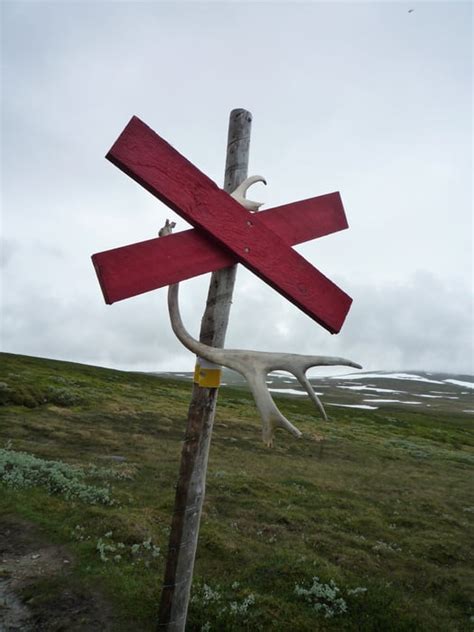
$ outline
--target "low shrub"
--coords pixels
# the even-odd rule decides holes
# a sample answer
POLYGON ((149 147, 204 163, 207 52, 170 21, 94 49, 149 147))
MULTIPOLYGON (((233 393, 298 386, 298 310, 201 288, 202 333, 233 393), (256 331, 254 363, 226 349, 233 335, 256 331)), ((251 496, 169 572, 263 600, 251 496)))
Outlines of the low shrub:
POLYGON ((208 583, 197 583, 193 586, 192 597, 190 603, 190 618, 193 622, 195 629, 205 632, 224 630, 241 632, 250 630, 254 632, 262 629, 258 611, 255 607, 256 599, 255 595, 247 590, 243 590, 238 582, 234 582, 231 586, 216 585, 213 589, 208 583))
POLYGON ((68 499, 76 499, 89 504, 96 504, 111 505, 114 501, 110 498, 110 487, 99 487, 87 484, 85 480, 89 474, 84 469, 58 461, 42 459, 25 452, 15 451, 8 447, 0 450, 0 481, 10 487, 15 488, 42 487, 46 489, 49 494, 60 495, 68 499))
POLYGON ((332 618, 336 616, 343 615, 348 612, 348 608, 347 597, 354 596, 365 593, 367 589, 364 587, 358 587, 345 591, 344 597, 342 591, 332 579, 326 584, 321 582, 319 578, 315 576, 312 580, 312 584, 307 588, 297 584, 295 586, 295 594, 303 599, 312 606, 315 612, 323 614, 325 618, 332 618))

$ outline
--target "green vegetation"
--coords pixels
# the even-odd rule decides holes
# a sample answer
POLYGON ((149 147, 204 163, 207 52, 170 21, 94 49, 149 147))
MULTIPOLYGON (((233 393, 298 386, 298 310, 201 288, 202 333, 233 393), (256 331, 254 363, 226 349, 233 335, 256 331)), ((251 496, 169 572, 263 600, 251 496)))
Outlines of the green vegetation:
MULTIPOLYGON (((109 505, 114 503, 110 497, 110 490, 106 487, 97 487, 83 482, 87 476, 86 470, 76 466, 71 466, 60 461, 45 460, 24 452, 16 452, 10 449, 10 443, 6 449, 0 449, 0 481, 12 488, 43 487, 51 494, 61 494, 68 500, 77 499, 87 503, 109 505)), ((96 468, 91 469, 91 476, 98 476, 100 471, 96 468)))
MULTIPOLYGON (((188 630, 340 631, 466 631, 474 629, 474 579, 472 551, 474 436, 468 414, 401 408, 370 410, 331 408, 329 422, 318 420, 309 401, 298 398, 279 398, 282 411, 306 434, 301 441, 279 431, 273 451, 263 447, 259 423, 250 394, 244 389, 223 387, 220 394, 212 446, 188 630)), ((186 381, 115 371, 68 363, 1 354, 0 385, 0 514, 37 524, 52 542, 67 546, 73 557, 71 576, 77 584, 96 590, 111 604, 112 630, 154 630, 191 383, 186 381)), ((36 596, 58 589, 58 582, 44 581, 36 587, 36 596)))

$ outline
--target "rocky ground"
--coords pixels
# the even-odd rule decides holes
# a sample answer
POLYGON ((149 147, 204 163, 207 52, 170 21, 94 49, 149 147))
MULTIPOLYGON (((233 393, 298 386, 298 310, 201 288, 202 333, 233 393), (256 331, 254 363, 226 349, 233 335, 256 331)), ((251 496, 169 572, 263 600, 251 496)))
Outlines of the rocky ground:
POLYGON ((34 525, 9 516, 0 518, 0 632, 14 632, 76 630, 87 631, 110 630, 109 618, 110 612, 106 604, 100 595, 87 592, 72 583, 70 576, 74 561, 64 546, 59 546, 47 541, 34 525))

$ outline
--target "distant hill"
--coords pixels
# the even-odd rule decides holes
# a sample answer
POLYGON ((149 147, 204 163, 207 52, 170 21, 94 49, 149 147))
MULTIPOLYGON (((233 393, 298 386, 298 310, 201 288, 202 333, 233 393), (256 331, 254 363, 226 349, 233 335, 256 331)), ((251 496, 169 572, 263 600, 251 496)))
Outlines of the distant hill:
MULTIPOLYGON (((324 405, 372 410, 394 407, 408 407, 445 412, 450 411, 474 415, 474 375, 418 371, 396 372, 380 371, 372 372, 354 372, 340 376, 309 378, 324 405)), ((295 377, 283 372, 273 372, 268 378, 269 389, 275 396, 288 396, 297 397, 307 395, 295 377)), ((223 385, 246 388, 246 381, 237 373, 224 368, 223 385)), ((193 373, 176 372, 178 373, 163 373, 159 375, 186 380, 192 380, 193 373)))

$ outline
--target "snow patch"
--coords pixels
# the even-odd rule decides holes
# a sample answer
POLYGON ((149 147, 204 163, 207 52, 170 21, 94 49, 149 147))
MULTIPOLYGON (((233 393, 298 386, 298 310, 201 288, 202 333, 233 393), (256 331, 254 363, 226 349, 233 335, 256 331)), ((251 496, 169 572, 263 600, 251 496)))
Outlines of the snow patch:
POLYGON ((372 399, 368 400, 364 399, 363 401, 369 401, 372 403, 391 403, 406 404, 419 405, 422 403, 420 402, 408 401, 404 401, 389 399, 372 399))
POLYGON ((446 379, 445 382, 472 389, 474 389, 474 382, 469 382, 453 379, 446 379))
POLYGON ((327 405, 350 408, 361 409, 366 409, 375 410, 379 408, 376 406, 367 405, 359 404, 361 405, 349 404, 345 404, 329 403, 328 401, 327 405))
POLYGON ((267 389, 271 392, 278 393, 286 394, 299 395, 306 395, 308 394, 304 391, 293 389, 268 388, 270 389, 267 389))
POLYGON ((400 400, 388 399, 365 399, 362 401, 369 401, 372 403, 402 403, 398 401, 400 400))
POLYGON ((431 390, 431 393, 433 393, 445 395, 456 395, 457 393, 453 391, 443 391, 431 390))
POLYGON ((328 379, 338 379, 343 381, 357 379, 357 380, 370 378, 385 379, 393 379, 414 381, 418 381, 437 384, 444 384, 444 381, 432 380, 415 374, 401 373, 368 373, 364 374, 350 374, 342 376, 333 376, 328 379))
MULTIPOLYGON (((306 391, 299 390, 286 388, 269 388, 268 390, 272 392, 284 394, 301 395, 307 395, 306 391)), ((320 392, 315 392, 316 395, 321 396, 324 394, 320 392)))
POLYGON ((394 390, 382 388, 373 387, 364 385, 365 386, 337 386, 337 388, 352 390, 357 391, 366 391, 368 390, 376 392, 385 393, 400 394, 404 392, 402 391, 394 390))

